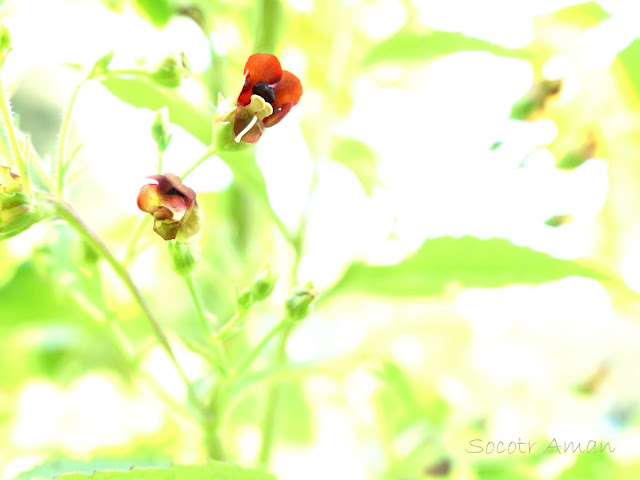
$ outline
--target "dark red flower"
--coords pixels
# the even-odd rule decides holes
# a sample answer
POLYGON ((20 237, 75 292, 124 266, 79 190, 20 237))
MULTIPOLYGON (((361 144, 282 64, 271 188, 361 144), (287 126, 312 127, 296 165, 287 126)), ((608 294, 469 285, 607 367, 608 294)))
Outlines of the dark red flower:
POLYGON ((165 240, 176 239, 180 241, 187 240, 199 231, 201 223, 201 214, 196 199, 196 193, 190 188, 185 186, 179 177, 170 173, 162 175, 155 175, 148 177, 156 182, 143 186, 138 194, 137 203, 139 209, 150 214, 154 217, 154 231, 165 240))
POLYGON ((237 140, 247 143, 254 143, 258 141, 265 127, 270 127, 280 122, 300 99, 303 92, 301 83, 297 76, 287 70, 283 71, 279 61, 276 56, 269 54, 257 53, 250 56, 245 65, 244 71, 245 79, 242 90, 238 97, 233 127, 237 140))

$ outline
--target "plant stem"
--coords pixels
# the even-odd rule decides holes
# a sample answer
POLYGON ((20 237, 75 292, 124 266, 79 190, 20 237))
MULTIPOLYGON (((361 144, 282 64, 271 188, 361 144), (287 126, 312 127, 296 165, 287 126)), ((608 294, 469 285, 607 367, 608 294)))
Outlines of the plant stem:
POLYGON ((205 161, 209 158, 215 154, 215 148, 209 147, 201 157, 186 171, 181 175, 181 179, 183 180, 195 170, 199 166, 205 161))
POLYGON ((194 390, 186 375, 179 364, 165 333, 126 269, 116 258, 100 238, 91 229, 71 206, 63 200, 47 195, 46 197, 56 208, 57 214, 64 220, 93 248, 108 262, 114 271, 118 275, 140 307, 148 321, 156 338, 169 357, 176 370, 184 383, 190 399, 202 410, 194 390))
MULTIPOLYGON (((273 382, 269 387, 266 400, 264 414, 261 431, 262 431, 262 442, 258 458, 259 466, 268 467, 270 460, 274 442, 277 413, 279 406, 280 390, 280 386, 279 382, 273 382)), ((281 369, 286 361, 286 347, 289 337, 295 326, 295 323, 287 322, 285 331, 280 338, 272 368, 275 370, 281 369)))
POLYGON ((159 148, 158 149, 158 164, 157 171, 158 175, 162 175, 163 173, 163 156, 164 152, 159 148))
POLYGON ((74 106, 79 92, 81 88, 88 79, 83 79, 76 87, 72 95, 63 119, 60 134, 57 153, 57 193, 59 197, 63 197, 65 170, 66 172, 65 163, 65 153, 66 143, 70 121, 74 106))
POLYGON ((232 372, 232 377, 236 378, 242 375, 247 370, 270 341, 291 323, 289 319, 286 317, 276 324, 262 339, 256 347, 246 356, 244 360, 237 365, 232 372))
POLYGON ((196 309, 203 333, 210 342, 213 348, 218 365, 219 370, 225 374, 228 370, 228 361, 226 353, 222 344, 217 339, 212 336, 212 331, 203 306, 202 299, 197 289, 192 275, 185 275, 184 278, 190 292, 194 305, 196 309))
POLYGON ((152 218, 152 217, 148 215, 144 215, 138 220, 138 224, 131 239, 126 252, 124 259, 124 265, 129 265, 136 255, 137 244, 152 218))
POLYGON ((218 332, 214 334, 214 339, 220 340, 226 336, 233 328, 236 325, 248 314, 248 310, 244 309, 242 310, 238 310, 230 320, 224 324, 222 328, 218 332))
POLYGON ((5 126, 10 148, 11 157, 17 166, 21 177, 23 178, 25 191, 29 196, 31 193, 31 181, 27 167, 18 144, 16 133, 13 122, 12 112, 8 94, 0 78, 0 109, 5 126))
POLYGON ((256 37, 254 48, 254 52, 271 53, 275 53, 276 47, 280 37, 279 31, 281 24, 283 7, 280 0, 262 0, 260 7, 260 16, 258 21, 256 37))

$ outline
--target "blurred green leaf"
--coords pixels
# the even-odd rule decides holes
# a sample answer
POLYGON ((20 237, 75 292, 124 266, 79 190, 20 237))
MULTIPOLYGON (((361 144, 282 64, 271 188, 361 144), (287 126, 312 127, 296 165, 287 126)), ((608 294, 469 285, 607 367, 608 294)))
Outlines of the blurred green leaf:
POLYGON ((168 0, 135 0, 134 4, 139 12, 153 23, 156 27, 162 27, 166 25, 173 15, 173 10, 170 5, 168 0))
MULTIPOLYGON (((574 464, 557 477, 557 480, 585 480, 616 479, 631 478, 629 477, 620 475, 615 461, 606 453, 601 453, 600 449, 600 445, 597 445, 595 452, 579 454, 574 464)), ((564 447, 563 443, 557 442, 563 452, 564 447)), ((587 446, 582 442, 583 450, 586 450, 587 446)), ((557 452, 553 446, 550 451, 557 452)), ((571 452, 571 449, 566 452, 571 452)))
POLYGON ((359 141, 352 138, 340 138, 335 141, 331 154, 332 159, 337 162, 342 164, 351 170, 357 177, 367 195, 371 196, 373 187, 381 183, 377 174, 377 168, 378 160, 376 154, 369 146, 359 141))
POLYGON ((626 48, 618 53, 618 60, 620 61, 623 68, 629 79, 635 93, 639 100, 640 98, 640 63, 638 60, 640 57, 640 39, 636 39, 626 48))
POLYGON ((396 265, 384 266, 367 265, 363 263, 353 263, 346 271, 341 280, 323 295, 324 299, 333 295, 353 292, 402 297, 438 295, 444 292, 448 284, 455 283, 468 287, 497 287, 517 283, 542 283, 570 276, 582 276, 603 280, 608 277, 601 272, 572 261, 559 259, 527 247, 517 246, 504 239, 482 239, 468 236, 459 238, 447 237, 429 239, 412 255, 396 265))
POLYGON ((175 91, 163 88, 142 77, 131 77, 127 78, 108 76, 102 80, 103 85, 116 96, 125 102, 139 108, 145 108, 156 111, 165 106, 168 108, 171 122, 180 126, 206 145, 210 145, 212 130, 213 109, 208 107, 196 106, 175 91))
POLYGON ((152 459, 130 457, 128 458, 95 458, 88 461, 83 461, 63 458, 59 458, 48 460, 30 470, 19 475, 15 480, 30 480, 28 479, 57 476, 65 472, 70 472, 91 474, 94 470, 117 469, 128 470, 131 466, 138 465, 143 465, 146 467, 167 467, 172 463, 168 460, 152 459))
POLYGON ((423 61, 436 57, 462 51, 487 51, 500 56, 519 58, 528 58, 529 54, 522 50, 514 50, 489 42, 454 32, 436 31, 422 34, 409 32, 403 30, 386 40, 375 45, 364 58, 364 65, 371 65, 382 62, 415 61, 423 61))
POLYGON ((169 468, 134 468, 128 471, 97 471, 90 475, 79 473, 68 473, 56 478, 63 480, 187 480, 275 480, 275 476, 263 471, 252 469, 246 469, 236 465, 226 463, 216 462, 201 466, 182 466, 174 465, 169 468))
POLYGON ((599 3, 591 1, 568 7, 557 11, 551 15, 554 20, 579 26, 585 28, 593 27, 602 21, 610 17, 610 14, 601 7, 599 3))

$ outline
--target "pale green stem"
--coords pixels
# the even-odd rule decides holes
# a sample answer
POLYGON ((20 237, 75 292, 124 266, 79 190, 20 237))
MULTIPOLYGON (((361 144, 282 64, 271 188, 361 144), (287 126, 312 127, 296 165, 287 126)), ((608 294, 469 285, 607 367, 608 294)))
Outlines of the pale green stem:
POLYGON ((73 92, 63 119, 59 138, 57 154, 57 190, 58 196, 62 197, 64 188, 65 166, 65 154, 66 142, 70 125, 71 116, 76 102, 77 96, 81 88, 88 79, 83 79, 76 87, 73 92))
POLYGON ((185 275, 184 279, 187 285, 197 312, 203 333, 212 345, 218 364, 219 370, 224 373, 228 371, 228 361, 226 353, 222 344, 212 336, 212 330, 204 309, 201 297, 196 287, 193 277, 190 275, 185 275))
POLYGON ((214 339, 220 340, 230 333, 233 328, 248 314, 248 310, 238 310, 234 315, 228 322, 223 325, 223 326, 218 332, 214 334, 214 339))
POLYGON ((215 154, 215 148, 209 147, 203 155, 186 171, 181 175, 181 179, 183 180, 205 161, 209 158, 215 154))
POLYGON ((11 157, 16 165, 20 175, 23 179, 24 183, 25 192, 30 195, 31 193, 31 181, 28 170, 21 152, 17 138, 13 120, 12 112, 8 94, 0 78, 0 109, 6 129, 10 149, 11 157))
MULTIPOLYGON (((266 468, 269 464, 274 443, 277 415, 279 407, 280 391, 280 386, 279 382, 273 382, 269 387, 265 404, 264 414, 261 431, 262 431, 262 441, 258 459, 259 464, 266 468)), ((280 338, 272 368, 275 370, 281 369, 284 365, 287 357, 286 352, 286 347, 289 337, 295 326, 295 323, 288 323, 285 330, 280 338)))
POLYGON ((163 173, 163 157, 164 151, 159 148, 158 149, 158 164, 157 171, 158 175, 162 175, 163 173))
POLYGON ((67 203, 50 195, 45 196, 56 208, 57 214, 64 220, 93 248, 106 260, 127 288, 147 319, 156 338, 167 354, 186 387, 189 396, 196 406, 203 409, 197 400, 197 396, 191 384, 179 363, 169 342, 168 338, 126 269, 116 258, 103 242, 91 229, 71 206, 67 203))
POLYGON ((292 323, 287 317, 279 322, 267 333, 253 350, 246 356, 244 360, 237 365, 232 372, 232 376, 236 378, 242 375, 247 370, 270 341, 280 333, 284 329, 292 323))
POLYGON ((124 264, 129 265, 136 255, 137 246, 141 236, 144 233, 145 229, 149 227, 149 223, 153 217, 149 215, 139 217, 138 224, 130 241, 124 258, 124 264))

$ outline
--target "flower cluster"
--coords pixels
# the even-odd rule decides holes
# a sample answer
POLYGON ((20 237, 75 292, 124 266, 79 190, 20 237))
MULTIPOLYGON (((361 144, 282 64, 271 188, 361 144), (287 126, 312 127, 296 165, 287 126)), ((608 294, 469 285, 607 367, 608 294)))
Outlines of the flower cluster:
MULTIPOLYGON (((244 83, 238 96, 220 100, 214 119, 214 142, 216 151, 238 150, 252 146, 259 140, 265 128, 275 125, 283 119, 300 100, 302 93, 302 86, 297 76, 290 72, 282 69, 277 56, 261 53, 250 55, 244 69, 244 83)), ((141 187, 137 201, 139 209, 152 215, 154 219, 154 231, 165 240, 187 241, 199 232, 202 216, 196 200, 196 193, 184 185, 179 177, 170 173, 148 177, 154 182, 141 187)), ((160 149, 164 151, 170 139, 166 125, 166 112, 157 116, 151 131, 160 149)))

